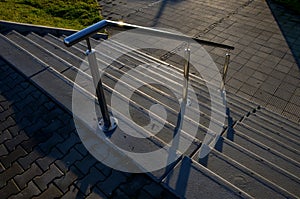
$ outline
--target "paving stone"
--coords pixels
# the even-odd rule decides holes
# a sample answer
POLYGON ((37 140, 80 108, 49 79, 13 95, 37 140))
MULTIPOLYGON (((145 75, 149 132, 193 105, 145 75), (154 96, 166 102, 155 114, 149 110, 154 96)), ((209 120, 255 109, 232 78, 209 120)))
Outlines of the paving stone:
POLYGON ((264 81, 266 80, 268 76, 265 74, 259 71, 255 71, 255 74, 254 72, 253 77, 259 80, 264 81))
POLYGON ((78 152, 83 156, 86 156, 90 153, 88 151, 83 144, 77 144, 75 147, 78 152))
POLYGON ((245 91, 239 90, 236 94, 241 97, 245 98, 246 99, 250 99, 253 97, 247 93, 243 92, 245 91))
POLYGON ((40 176, 35 177, 33 180, 34 182, 38 187, 41 191, 45 191, 46 190, 49 183, 54 179, 59 177, 63 175, 63 173, 59 170, 55 164, 51 164, 49 169, 40 176))
POLYGON ((5 119, 5 123, 3 123, 3 129, 0 129, 2 131, 9 128, 10 127, 11 127, 16 125, 16 121, 10 116, 5 119))
POLYGON ((73 148, 61 159, 59 159, 55 161, 56 165, 59 167, 61 171, 65 172, 69 171, 70 167, 77 161, 81 161, 84 157, 74 148, 73 148))
POLYGON ((34 196, 36 196, 40 194, 41 192, 38 188, 33 182, 34 181, 31 181, 29 182, 27 187, 21 191, 16 195, 9 197, 12 199, 17 199, 32 198, 34 196))
POLYGON ((73 147, 77 144, 80 143, 81 143, 81 141, 79 137, 77 135, 71 134, 69 138, 68 138, 63 142, 57 145, 57 147, 61 152, 65 154, 66 153, 73 147))
MULTIPOLYGON (((49 128, 50 132, 52 128, 55 132, 56 131, 60 128, 64 126, 63 123, 62 119, 68 118, 61 109, 57 108, 56 108, 50 111, 48 109, 44 109, 46 114, 45 115, 47 120, 49 121, 50 125, 51 126, 46 126, 49 128), (59 119, 60 114, 61 115, 65 116, 61 119, 59 119)), ((44 104, 43 105, 44 107, 44 104)))
POLYGON ((22 132, 13 138, 9 140, 4 143, 6 147, 9 151, 12 151, 16 147, 22 142, 25 140, 28 140, 29 138, 23 130, 22 132))
POLYGON ((98 182, 102 182, 107 178, 101 172, 94 167, 92 168, 91 168, 88 174, 89 175, 85 175, 84 178, 81 179, 76 182, 76 185, 81 192, 85 195, 89 195, 91 192, 92 187, 94 187, 98 182))
POLYGON ((96 187, 94 187, 92 191, 86 198, 89 199, 103 199, 108 198, 96 187))
POLYGON ((286 101, 275 96, 272 96, 268 102, 268 104, 269 104, 278 108, 279 109, 283 110, 287 104, 287 101, 286 101))
POLYGON ((53 133, 52 137, 49 138, 46 142, 39 144, 39 148, 46 154, 50 152, 51 149, 55 146, 60 143, 63 143, 64 139, 58 134, 57 133, 53 133))
POLYGON ((92 167, 97 163, 97 161, 93 156, 89 155, 85 157, 84 156, 84 160, 83 158, 82 160, 75 163, 76 167, 84 174, 87 174, 92 167))
POLYGON ((67 193, 62 196, 61 198, 63 199, 78 198, 84 198, 85 196, 80 192, 78 188, 72 185, 67 193))
POLYGON ((34 150, 28 154, 24 157, 22 157, 17 160, 24 170, 27 170, 33 162, 34 162, 38 159, 43 157, 44 155, 38 148, 34 150))
POLYGON ((266 92, 272 95, 274 94, 278 87, 276 85, 270 84, 265 82, 265 83, 262 84, 260 88, 262 90, 265 92, 266 92))
POLYGON ((243 81, 242 83, 241 81, 234 78, 231 78, 228 82, 227 84, 235 89, 239 90, 238 89, 243 85, 243 81))
POLYGON ((288 112, 294 115, 299 116, 300 111, 300 107, 298 105, 291 103, 287 103, 287 104, 284 110, 287 112, 288 112))
POLYGON ((287 92, 294 93, 297 87, 298 86, 289 83, 283 82, 282 82, 279 87, 279 89, 286 90, 287 92))
POLYGON ((7 185, 4 187, 0 189, 0 194, 2 198, 7 198, 11 195, 17 194, 20 190, 19 189, 13 180, 9 180, 11 181, 8 181, 7 185))
POLYGON ((0 121, 2 121, 2 122, 6 120, 8 117, 12 117, 13 119, 13 116, 12 116, 14 113, 14 108, 11 106, 6 109, 2 108, 1 107, 2 111, 0 117, 0 121))
POLYGON ((136 174, 138 175, 134 175, 125 183, 127 184, 122 184, 120 187, 120 189, 129 196, 133 197, 134 195, 142 189, 142 187, 151 182, 150 181, 147 177, 141 174, 136 174))
POLYGON ((248 84, 254 87, 259 88, 263 82, 260 80, 253 77, 251 77, 247 80, 247 84, 248 84))
POLYGON ((126 182, 127 178, 122 172, 117 171, 113 170, 111 174, 105 181, 97 183, 97 187, 108 197, 111 197, 114 190, 121 185, 121 184, 126 182))
POLYGON ((8 181, 16 175, 17 175, 23 172, 23 170, 21 166, 16 162, 12 164, 12 166, 6 169, 5 172, 0 173, 0 188, 2 188, 7 184, 7 180, 8 181))
POLYGON ((272 84, 273 85, 277 87, 279 87, 279 86, 281 82, 279 81, 277 81, 279 80, 271 76, 268 76, 265 82, 264 83, 272 84))
POLYGON ((122 191, 123 190, 118 189, 114 191, 112 197, 118 199, 129 199, 131 198, 122 191))
POLYGON ((50 184, 48 188, 38 196, 33 198, 43 198, 47 199, 60 198, 62 196, 62 192, 53 184, 50 184))
POLYGON ((1 132, 0 137, 0 143, 2 144, 7 140, 8 140, 12 139, 12 135, 11 134, 8 130, 5 130, 1 132))
POLYGON ((164 190, 162 186, 154 182, 153 182, 149 184, 144 186, 143 189, 146 192, 154 198, 162 198, 164 190))
POLYGON ((268 74, 275 78, 281 81, 282 80, 285 78, 286 74, 282 72, 275 69, 276 70, 274 70, 268 74))
POLYGON ((63 176, 59 178, 54 180, 55 185, 64 193, 66 193, 69 189, 69 188, 74 182, 83 177, 82 173, 75 167, 71 167, 69 171, 64 172, 64 174, 63 176))
POLYGON ((8 151, 4 145, 5 144, 0 144, 0 156, 4 156, 8 155, 9 152, 8 151))
POLYGON ((0 161, 4 166, 6 168, 8 167, 14 162, 18 159, 26 155, 28 153, 22 148, 23 147, 19 145, 17 148, 6 156, 4 156, 0 157, 0 161))
MULTIPOLYGON (((41 119, 40 118, 37 122, 32 125, 27 126, 24 130, 28 135, 33 137, 34 135, 34 139, 37 140, 43 140, 43 138, 47 138, 46 139, 52 134, 50 132, 50 135, 45 133, 41 131, 42 128, 48 125, 49 124, 41 119), (43 134, 45 135, 43 136, 38 136, 42 134, 43 134)), ((27 123, 26 120, 25 122, 27 123)))
POLYGON ((34 148, 38 147, 41 152, 41 149, 39 148, 39 144, 44 142, 49 139, 52 135, 52 133, 45 133, 42 131, 38 131, 37 133, 31 136, 31 139, 23 141, 21 144, 22 147, 26 149, 26 151, 31 152, 34 148))
POLYGON ((38 159, 38 160, 35 161, 38 166, 44 171, 48 170, 49 166, 57 159, 60 159, 63 155, 58 149, 54 148, 53 148, 50 153, 43 157, 38 159))
POLYGON ((283 116, 289 119, 299 123, 299 121, 300 117, 297 116, 288 112, 284 111, 282 113, 283 116))
POLYGON ((98 162, 95 166, 101 173, 107 177, 110 175, 111 175, 112 171, 112 168, 111 168, 100 162, 98 162))
POLYGON ((151 196, 149 196, 151 195, 146 192, 142 190, 141 190, 138 195, 137 198, 142 199, 153 199, 153 197, 151 196))
POLYGON ((251 85, 247 83, 244 83, 240 89, 239 90, 251 96, 253 96, 257 90, 258 88, 251 85))
POLYGON ((280 98, 281 99, 286 100, 284 101, 289 101, 292 96, 292 93, 288 92, 287 91, 280 88, 278 88, 274 94, 275 96, 280 98))
POLYGON ((22 189, 24 189, 27 185, 27 183, 37 176, 43 175, 42 174, 42 170, 34 163, 33 163, 30 168, 25 171, 24 172, 20 174, 15 176, 14 179, 17 185, 22 189))

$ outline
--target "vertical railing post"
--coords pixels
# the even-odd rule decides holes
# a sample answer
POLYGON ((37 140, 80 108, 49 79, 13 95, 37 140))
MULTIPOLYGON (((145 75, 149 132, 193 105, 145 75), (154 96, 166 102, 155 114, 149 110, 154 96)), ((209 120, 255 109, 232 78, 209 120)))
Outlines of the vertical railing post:
POLYGON ((182 101, 185 105, 190 103, 190 100, 188 98, 188 85, 189 77, 190 61, 190 51, 189 44, 188 42, 187 47, 185 50, 185 57, 186 63, 185 61, 183 76, 184 74, 183 83, 183 88, 182 101))
POLYGON ((221 91, 224 92, 225 86, 225 84, 227 73, 230 60, 230 54, 228 51, 225 56, 225 60, 223 68, 222 78, 221 87, 221 91))
POLYGON ((102 116, 102 118, 99 122, 99 126, 103 132, 107 132, 111 131, 115 129, 117 125, 116 119, 112 117, 110 117, 105 97, 102 83, 100 75, 94 48, 92 49, 89 38, 86 39, 87 43, 88 49, 86 52, 86 56, 87 54, 90 69, 94 85, 96 89, 96 94, 102 116))

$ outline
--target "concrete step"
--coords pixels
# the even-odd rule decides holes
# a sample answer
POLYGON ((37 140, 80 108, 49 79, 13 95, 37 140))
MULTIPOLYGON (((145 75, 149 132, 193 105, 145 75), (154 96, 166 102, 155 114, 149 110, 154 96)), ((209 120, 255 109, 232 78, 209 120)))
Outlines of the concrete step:
MULTIPOLYGON (((296 147, 291 147, 288 142, 283 142, 280 140, 276 139, 269 135, 269 131, 267 131, 263 132, 251 126, 247 125, 243 123, 239 123, 234 129, 235 132, 240 132, 249 137, 259 142, 264 144, 266 146, 271 149, 275 149, 276 150, 288 157, 299 163, 300 162, 299 155, 300 155, 299 150, 299 145, 294 144, 295 146, 296 147)), ((234 134, 230 136, 234 138, 234 134)), ((283 139, 281 139, 285 141, 287 140, 283 139)))
POLYGON ((285 145, 295 149, 300 154, 299 146, 300 144, 300 138, 297 134, 298 130, 290 131, 289 129, 278 126, 275 122, 275 121, 270 120, 266 120, 265 118, 257 116, 256 113, 248 117, 243 120, 242 123, 258 131, 265 136, 277 141, 278 142, 285 145))
POLYGON ((0 55, 13 65, 23 74, 28 77, 30 77, 46 69, 47 69, 48 66, 46 66, 41 62, 37 59, 30 53, 20 46, 17 45, 17 44, 6 37, 4 35, 0 34, 0 40, 1 46, 0 51, 0 55))
POLYGON ((216 174, 195 161, 185 156, 184 156, 183 160, 165 177, 162 183, 174 192, 174 193, 182 198, 212 198, 216 199, 247 198, 252 198, 250 195, 233 185, 216 174))
POLYGON ((246 127, 240 127, 240 126, 244 125, 239 122, 234 129, 227 130, 225 134, 223 136, 227 138, 229 140, 250 151, 250 152, 255 154, 267 161, 281 168, 287 172, 299 178, 300 176, 300 163, 295 160, 288 155, 290 154, 284 154, 281 149, 282 148, 277 148, 276 146, 272 146, 268 145, 268 142, 264 142, 264 140, 259 141, 259 139, 254 139, 256 138, 252 136, 254 130, 246 127), (251 131, 248 133, 246 132, 251 131))
POLYGON ((48 51, 41 46, 17 32, 16 31, 12 31, 7 34, 6 33, 6 37, 18 44, 20 46, 27 50, 29 52, 33 54, 38 58, 46 63, 51 65, 53 67, 60 72, 62 72, 66 70, 72 66, 66 64, 64 60, 56 56, 52 53, 49 51, 48 51))
POLYGON ((300 195, 300 191, 298 187, 300 183, 300 178, 296 177, 293 173, 288 172, 284 169, 262 157, 254 151, 249 150, 243 147, 238 144, 227 139, 222 137, 220 137, 219 141, 216 147, 217 150, 228 157, 251 170, 259 175, 275 184, 280 187, 295 195, 300 195))
POLYGON ((205 158, 199 160, 197 152, 193 158, 195 161, 200 163, 208 169, 221 177, 248 194, 255 198, 296 198, 296 196, 285 189, 274 183, 270 181, 270 180, 250 169, 248 164, 242 165, 239 160, 237 161, 220 152, 216 150, 212 150, 209 155, 205 158))
POLYGON ((274 129, 278 129, 281 132, 285 132, 289 134, 290 136, 295 137, 298 141, 300 137, 300 132, 299 134, 300 128, 300 124, 296 122, 291 121, 284 117, 267 109, 262 107, 263 108, 258 109, 255 115, 259 118, 261 118, 265 121, 269 121, 267 125, 269 126, 270 124, 270 128, 274 129))
MULTIPOLYGON (((32 32, 31 32, 25 36, 45 49, 59 57, 62 58, 73 66, 77 68, 83 67, 82 64, 83 59, 77 58, 79 57, 75 55, 63 48, 64 46, 64 45, 60 40, 59 43, 54 43, 45 36, 43 37, 39 35, 32 32)), ((55 38, 57 37, 52 36, 55 38)))

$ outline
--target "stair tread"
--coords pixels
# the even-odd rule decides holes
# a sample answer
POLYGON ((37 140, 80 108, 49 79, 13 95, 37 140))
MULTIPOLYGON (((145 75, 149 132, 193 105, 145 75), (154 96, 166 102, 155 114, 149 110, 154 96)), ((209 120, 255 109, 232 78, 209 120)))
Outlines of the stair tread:
POLYGON ((47 51, 41 46, 39 46, 29 39, 19 33, 16 32, 16 31, 12 31, 5 35, 9 38, 24 48, 26 48, 26 50, 33 54, 41 60, 50 65, 59 71, 63 71, 69 68, 71 66, 66 65, 62 60, 63 59, 59 59, 51 54, 47 51))
POLYGON ((267 147, 275 149, 279 151, 286 156, 291 158, 298 162, 300 162, 299 145, 294 148, 289 145, 289 143, 285 143, 275 139, 265 134, 265 132, 261 132, 258 130, 248 126, 243 123, 239 123, 234 129, 235 129, 235 131, 241 132, 246 135, 260 142, 265 144, 267 147))
POLYGON ((75 56, 64 49, 61 47, 64 45, 61 41, 60 44, 61 45, 55 44, 45 38, 40 36, 36 34, 31 32, 32 33, 27 34, 26 37, 38 44, 52 53, 62 58, 69 63, 75 67, 79 68, 81 65, 83 60, 77 58, 79 57, 75 56))
POLYGON ((296 135, 299 131, 290 131, 286 128, 281 128, 271 121, 264 120, 264 119, 259 117, 255 114, 251 114, 251 115, 243 120, 242 123, 249 126, 281 142, 294 148, 298 148, 298 147, 300 143, 300 137, 296 135))
POLYGON ((174 192, 181 197, 188 198, 199 198, 199 196, 206 198, 240 198, 251 198, 251 197, 223 179, 214 173, 211 172, 193 160, 188 158, 189 157, 184 157, 182 161, 177 165, 171 173, 170 172, 162 182, 174 192))
POLYGON ((294 132, 300 137, 300 133, 296 133, 300 131, 300 124, 296 122, 289 120, 281 115, 280 115, 265 108, 260 108, 256 113, 256 115, 260 117, 266 119, 264 120, 269 121, 274 125, 283 129, 294 132))
POLYGON ((300 195, 300 191, 298 187, 300 183, 300 179, 291 174, 287 172, 283 169, 272 163, 259 156, 259 154, 252 153, 252 152, 230 141, 225 138, 220 138, 219 143, 220 146, 216 146, 221 153, 240 163, 241 164, 277 185, 283 188, 291 193, 295 195, 300 195))
POLYGON ((271 148, 263 143, 250 137, 243 133, 243 131, 235 130, 231 130, 226 132, 225 136, 231 141, 248 150, 256 154, 262 158, 276 165, 290 173, 300 178, 300 172, 299 168, 300 164, 289 157, 283 154, 275 148, 271 148))
POLYGON ((0 35, 0 41, 1 45, 0 54, 3 57, 9 62, 13 64, 19 71, 28 77, 29 77, 47 68, 48 67, 39 62, 27 51, 6 37, 1 34, 0 35))
POLYGON ((244 166, 238 162, 215 150, 212 150, 206 158, 199 160, 197 152, 193 158, 197 162, 199 161, 206 167, 210 170, 226 180, 230 182, 234 185, 250 195, 255 198, 267 198, 271 196, 281 198, 291 197, 295 197, 295 195, 287 191, 281 187, 271 182, 267 179, 261 176, 250 169, 246 166, 244 166))

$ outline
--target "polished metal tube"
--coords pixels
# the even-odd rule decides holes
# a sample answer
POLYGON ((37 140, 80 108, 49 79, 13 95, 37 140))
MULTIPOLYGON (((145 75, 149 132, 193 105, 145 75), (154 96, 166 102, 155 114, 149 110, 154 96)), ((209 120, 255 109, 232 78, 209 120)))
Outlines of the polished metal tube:
MULTIPOLYGON (((88 38, 93 35, 107 27, 116 27, 124 29, 135 29, 140 32, 143 33, 153 35, 158 35, 156 36, 171 38, 179 40, 187 40, 192 39, 200 44, 216 47, 217 47, 234 50, 234 47, 228 45, 216 43, 215 42, 207 41, 196 38, 186 36, 162 30, 147 27, 139 26, 122 22, 119 22, 107 20, 102 20, 88 27, 69 36, 64 39, 64 42, 66 46, 71 46, 83 40, 88 38)), ((102 36, 105 37, 105 35, 102 36)))
POLYGON ((186 61, 184 66, 184 70, 183 87, 183 97, 182 95, 183 99, 182 100, 185 105, 187 103, 188 87, 189 76, 190 62, 190 53, 189 44, 187 44, 187 48, 185 50, 185 57, 186 61))
POLYGON ((107 131, 109 130, 111 126, 111 122, 107 106, 102 83, 98 67, 94 49, 88 49, 86 53, 88 57, 88 60, 90 68, 93 81, 94 85, 96 89, 96 94, 102 115, 104 124, 103 127, 103 131, 107 131))
POLYGON ((222 80, 221 90, 224 90, 225 86, 226 76, 227 76, 228 68, 230 60, 230 56, 229 52, 227 53, 226 53, 224 65, 223 67, 222 80))

